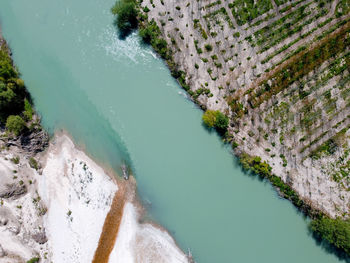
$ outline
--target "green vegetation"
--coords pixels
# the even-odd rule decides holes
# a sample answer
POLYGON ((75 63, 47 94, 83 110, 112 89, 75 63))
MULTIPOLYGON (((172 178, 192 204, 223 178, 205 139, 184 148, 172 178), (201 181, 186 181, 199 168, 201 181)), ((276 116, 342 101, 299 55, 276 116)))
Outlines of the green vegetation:
POLYGON ((16 157, 11 158, 11 161, 15 164, 19 164, 20 159, 17 155, 16 157))
POLYGON ((287 184, 283 182, 281 178, 271 173, 272 168, 270 166, 266 161, 262 161, 260 157, 256 156, 251 156, 245 153, 240 156, 240 162, 244 170, 249 172, 253 175, 258 175, 262 179, 268 179, 272 184, 274 186, 279 189, 280 193, 287 199, 292 200, 293 204, 304 211, 308 213, 312 213, 309 207, 301 200, 296 192, 287 184))
POLYGON ((202 119, 204 123, 207 127, 212 128, 215 126, 216 116, 216 111, 210 110, 208 110, 203 114, 202 119))
POLYGON ((202 119, 205 125, 210 128, 216 128, 217 130, 220 134, 224 134, 226 132, 229 122, 229 120, 227 116, 221 112, 219 111, 208 110, 203 114, 202 119))
MULTIPOLYGON (((255 41, 253 41, 251 37, 247 39, 252 43, 256 44, 261 47, 259 54, 278 44, 287 38, 299 32, 308 25, 317 19, 326 15, 328 12, 327 8, 322 9, 315 15, 311 15, 312 13, 310 6, 310 3, 303 6, 274 22, 257 31, 254 33, 255 41)), ((303 35, 293 42, 295 43, 301 39, 307 36, 307 34, 303 35)))
POLYGON ((29 101, 26 98, 24 101, 24 110, 23 114, 26 120, 28 121, 32 120, 32 119, 34 112, 33 108, 29 101))
POLYGON ((19 114, 23 111, 24 107, 24 100, 28 95, 25 89, 24 84, 22 80, 18 78, 19 74, 15 68, 12 64, 12 61, 8 53, 7 47, 4 45, 0 47, 0 123, 4 123, 9 115, 15 115, 19 114))
POLYGON ((340 16, 348 14, 350 10, 350 4, 349 0, 340 0, 338 4, 337 3, 336 12, 336 17, 340 17, 340 16))
POLYGON ((331 138, 329 139, 325 142, 318 146, 315 150, 310 153, 310 157, 311 157, 314 159, 319 159, 323 154, 328 155, 334 154, 338 148, 342 146, 342 144, 341 142, 343 137, 349 128, 348 126, 340 131, 335 135, 331 138))
POLYGON ((208 9, 216 5, 221 4, 221 0, 218 0, 218 1, 211 3, 205 6, 205 9, 208 9))
POLYGON ((250 0, 235 0, 234 2, 229 4, 229 8, 233 9, 232 10, 232 13, 236 20, 239 25, 243 25, 248 22, 252 21, 254 19, 270 10, 273 6, 270 0, 262 0, 258 1, 250 0))
POLYGON ((310 50, 302 52, 296 56, 293 57, 290 62, 276 72, 270 79, 274 79, 272 85, 269 85, 266 79, 263 84, 263 87, 252 93, 249 99, 250 104, 254 107, 259 106, 262 102, 271 98, 271 97, 287 87, 297 80, 311 71, 316 67, 337 54, 343 51, 350 42, 350 38, 348 34, 350 31, 350 24, 348 24, 333 36, 325 38, 323 42, 314 47, 310 50))
POLYGON ((36 170, 40 169, 39 168, 37 161, 32 157, 29 158, 29 163, 30 167, 35 169, 36 170))
POLYGON ((231 29, 233 29, 235 28, 225 8, 223 7, 213 12, 211 12, 204 16, 205 20, 206 19, 208 31, 209 30, 213 29, 213 22, 215 22, 215 25, 220 27, 222 31, 224 28, 224 24, 221 22, 226 22, 231 29))
POLYGON ((121 1, 117 1, 111 11, 116 16, 115 20, 115 24, 118 28, 120 31, 121 36, 124 37, 128 35, 131 31, 137 28, 138 23, 137 16, 138 14, 135 0, 119 0, 121 1))
POLYGON ((320 237, 326 240, 337 248, 343 250, 350 256, 350 219, 346 220, 343 220, 339 218, 333 219, 329 218, 325 216, 321 216, 311 221, 310 227, 313 232, 320 237))
POLYGON ((16 115, 10 115, 7 119, 6 124, 6 128, 11 132, 13 132, 16 136, 20 135, 25 128, 26 127, 26 123, 25 122, 20 116, 16 115))
POLYGON ((213 50, 213 48, 211 44, 205 44, 205 46, 204 46, 207 52, 208 51, 209 52, 213 50))
POLYGON ((11 58, 9 55, 9 51, 5 43, 0 48, 0 125, 5 126, 8 130, 16 136, 18 136, 26 130, 26 121, 31 121, 33 116, 34 112, 33 108, 30 102, 29 94, 27 92, 23 80, 19 79, 19 74, 14 66, 13 66, 11 58))
POLYGON ((247 155, 249 154, 243 154, 240 158, 240 162, 244 170, 250 172, 254 175, 258 175, 262 179, 267 179, 276 187, 277 187, 284 197, 290 200, 298 207, 307 214, 314 218, 310 224, 310 229, 317 235, 326 240, 337 248, 342 250, 350 256, 350 219, 346 220, 338 219, 332 219, 325 216, 321 216, 319 212, 314 210, 302 201, 294 190, 288 185, 281 180, 281 178, 276 176, 271 173, 271 168, 266 161, 263 162, 260 157, 247 155))
POLYGON ((162 38, 161 37, 161 33, 159 28, 154 20, 153 20, 146 25, 140 28, 139 33, 143 41, 148 44, 151 44, 152 46, 155 50, 162 58, 167 59, 171 56, 170 55, 168 49, 167 42, 162 38))
POLYGON ((35 257, 31 259, 26 262, 27 263, 35 263, 39 262, 40 258, 39 257, 35 257))

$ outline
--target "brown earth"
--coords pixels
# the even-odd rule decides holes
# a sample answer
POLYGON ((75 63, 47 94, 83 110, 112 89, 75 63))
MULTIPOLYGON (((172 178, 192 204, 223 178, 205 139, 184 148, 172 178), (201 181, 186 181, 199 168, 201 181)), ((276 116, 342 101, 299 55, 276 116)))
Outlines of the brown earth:
POLYGON ((110 255, 115 245, 119 229, 123 215, 123 210, 126 202, 131 200, 134 196, 135 182, 134 178, 130 177, 128 182, 122 181, 118 181, 118 190, 114 196, 110 210, 106 216, 101 235, 99 241, 97 249, 96 249, 92 263, 108 263, 110 255))

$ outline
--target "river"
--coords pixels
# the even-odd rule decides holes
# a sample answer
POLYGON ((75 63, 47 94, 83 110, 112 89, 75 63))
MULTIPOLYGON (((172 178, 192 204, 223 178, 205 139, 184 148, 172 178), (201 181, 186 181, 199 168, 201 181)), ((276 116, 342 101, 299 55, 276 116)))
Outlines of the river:
POLYGON ((288 201, 280 199, 271 186, 243 173, 229 150, 215 133, 208 132, 201 123, 202 112, 191 102, 187 100, 183 91, 172 78, 167 68, 149 47, 141 45, 136 33, 124 41, 118 39, 110 10, 115 0, 0 0, 0 21, 3 33, 13 51, 13 57, 34 100, 37 110, 43 115, 43 126, 52 132, 59 129, 66 129, 80 145, 99 161, 117 170, 121 160, 125 160, 132 166, 137 180, 139 196, 147 208, 148 217, 168 229, 183 250, 190 248, 197 262, 202 263, 256 262, 283 263, 305 262, 310 263, 340 262, 337 258, 320 247, 308 233, 307 222, 288 201))

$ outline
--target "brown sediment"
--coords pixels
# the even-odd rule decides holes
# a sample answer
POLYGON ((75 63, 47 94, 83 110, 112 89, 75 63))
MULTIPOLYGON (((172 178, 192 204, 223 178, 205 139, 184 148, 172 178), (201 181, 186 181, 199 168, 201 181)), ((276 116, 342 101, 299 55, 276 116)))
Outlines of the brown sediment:
POLYGON ((99 240, 97 249, 96 249, 92 263, 108 263, 110 255, 114 247, 117 237, 123 214, 123 210, 126 202, 133 196, 134 186, 134 180, 131 176, 128 182, 122 182, 118 183, 118 189, 113 199, 111 207, 105 219, 101 235, 99 240))

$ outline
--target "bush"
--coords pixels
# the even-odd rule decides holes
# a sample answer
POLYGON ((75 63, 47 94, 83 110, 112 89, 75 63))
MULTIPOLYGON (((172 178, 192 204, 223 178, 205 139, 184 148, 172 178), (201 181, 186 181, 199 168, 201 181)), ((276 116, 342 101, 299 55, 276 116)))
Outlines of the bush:
POLYGON ((226 132, 229 122, 229 121, 228 117, 219 111, 208 110, 203 114, 202 119, 205 125, 210 128, 216 128, 218 132, 223 134, 224 133, 226 132))
POLYGON ((161 34, 160 30, 158 26, 154 20, 152 20, 146 25, 141 26, 139 32, 139 34, 144 42, 148 44, 151 44, 153 48, 162 58, 167 60, 171 59, 171 53, 168 49, 167 41, 162 38, 161 39, 161 34))
POLYGON ((157 38, 151 42, 153 47, 159 54, 162 58, 167 59, 167 44, 166 40, 159 38, 157 38))
POLYGON ((206 44, 205 47, 205 49, 209 52, 213 50, 213 49, 212 45, 208 44, 206 44))
MULTIPOLYGON (((0 77, 5 78, 16 78, 18 74, 12 65, 12 63, 10 59, 6 58, 6 55, 4 54, 0 54, 0 58, 4 58, 5 59, 0 59, 0 77)), ((3 50, 2 52, 4 52, 3 50)))
POLYGON ((117 16, 115 21, 115 25, 117 26, 120 31, 120 34, 124 37, 131 33, 132 30, 136 29, 138 24, 137 15, 138 13, 136 8, 136 4, 135 0, 122 0, 117 2, 111 10, 113 14, 117 16))
POLYGON ((215 124, 215 128, 222 134, 226 132, 229 122, 229 121, 228 117, 219 111, 217 111, 217 114, 215 124))
POLYGON ((17 115, 10 115, 7 119, 6 123, 6 127, 9 131, 14 133, 17 136, 25 129, 26 125, 25 121, 19 116, 17 115))
POLYGON ((310 223, 310 227, 312 231, 314 231, 317 235, 326 240, 337 248, 345 251, 350 256, 350 219, 346 220, 343 220, 339 218, 333 219, 324 216, 319 218, 315 219, 310 223))
POLYGON ((251 171, 255 174, 262 178, 268 178, 271 176, 271 172, 272 168, 270 167, 266 161, 262 162, 261 158, 257 156, 250 156, 246 154, 243 154, 240 159, 240 162, 245 171, 251 171))
POLYGON ((212 110, 208 110, 203 114, 202 119, 204 123, 207 127, 212 128, 215 126, 216 116, 216 112, 212 110))
POLYGON ((24 110, 23 114, 26 120, 30 121, 31 120, 32 120, 33 113, 34 113, 32 106, 28 100, 26 98, 24 101, 24 110))
POLYGON ((12 61, 5 46, 0 47, 0 121, 4 123, 9 115, 15 115, 21 113, 23 109, 24 105, 24 99, 27 95, 24 85, 24 81, 18 78, 18 73, 14 66, 12 65, 12 61))
POLYGON ((37 161, 32 157, 29 158, 29 163, 30 167, 35 169, 36 170, 40 169, 39 168, 37 161))
POLYGON ((35 257, 27 261, 27 263, 35 263, 39 262, 40 258, 39 257, 35 257))
POLYGON ((237 142, 233 141, 232 144, 232 149, 234 149, 238 147, 239 145, 237 142))
POLYGON ((20 86, 18 86, 14 81, 13 83, 13 79, 8 80, 8 82, 2 82, 0 78, 0 122, 4 122, 10 114, 14 115, 18 114, 23 110, 24 106, 24 99, 26 96, 26 92, 24 87, 20 86))
POLYGON ((11 158, 11 161, 15 164, 19 164, 20 159, 17 155, 16 157, 11 158))
POLYGON ((150 44, 152 39, 154 35, 154 31, 151 25, 150 26, 143 28, 142 27, 139 31, 139 34, 144 42, 148 44, 150 44))

